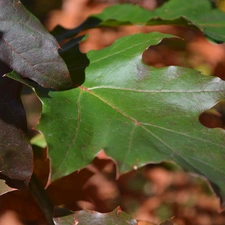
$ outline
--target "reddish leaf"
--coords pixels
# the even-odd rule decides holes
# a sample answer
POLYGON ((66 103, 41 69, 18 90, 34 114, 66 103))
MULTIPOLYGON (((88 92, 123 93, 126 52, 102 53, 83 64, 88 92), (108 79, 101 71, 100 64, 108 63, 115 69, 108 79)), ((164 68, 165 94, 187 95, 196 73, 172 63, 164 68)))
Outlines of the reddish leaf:
POLYGON ((33 168, 32 157, 33 159, 31 146, 27 137, 27 128, 26 117, 25 112, 20 99, 20 92, 23 85, 6 77, 0 77, 0 170, 1 172, 0 177, 5 179, 9 185, 14 187, 21 188, 24 184, 28 184, 32 173, 33 168))
POLYGON ((72 87, 72 82, 66 65, 62 59, 58 54, 58 44, 54 38, 30 12, 23 7, 19 0, 0 0, 0 7, 0 59, 17 72, 24 78, 28 78, 33 80, 44 87, 62 90, 63 89, 67 89, 72 87))

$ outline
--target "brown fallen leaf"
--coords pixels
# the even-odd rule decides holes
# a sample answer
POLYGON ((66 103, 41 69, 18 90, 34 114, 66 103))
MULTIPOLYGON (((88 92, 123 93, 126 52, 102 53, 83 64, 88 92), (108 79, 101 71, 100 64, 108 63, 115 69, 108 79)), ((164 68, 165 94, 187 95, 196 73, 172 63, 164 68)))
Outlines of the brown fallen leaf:
POLYGON ((169 219, 160 224, 161 225, 174 225, 173 221, 173 217, 169 219))
POLYGON ((155 224, 150 222, 144 221, 138 221, 138 225, 157 225, 155 224))

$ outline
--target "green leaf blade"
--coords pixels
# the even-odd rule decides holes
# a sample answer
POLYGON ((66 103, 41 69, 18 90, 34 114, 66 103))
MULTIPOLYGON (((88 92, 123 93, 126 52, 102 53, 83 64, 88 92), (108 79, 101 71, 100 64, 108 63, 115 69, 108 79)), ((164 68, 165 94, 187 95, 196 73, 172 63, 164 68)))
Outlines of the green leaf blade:
POLYGON ((103 21, 99 26, 114 26, 134 24, 149 25, 172 25, 187 26, 192 28, 199 29, 207 36, 213 40, 220 42, 225 42, 225 13, 218 9, 213 9, 209 0, 201 0, 197 1, 193 0, 189 1, 181 0, 170 0, 165 3, 160 7, 152 11, 147 10, 137 5, 126 4, 120 5, 115 5, 105 9, 102 13, 93 16, 103 21))
POLYGON ((225 169, 222 157, 225 151, 224 142, 224 129, 209 129, 201 125, 199 121, 199 115, 214 105, 220 100, 225 98, 225 82, 218 78, 205 76, 196 71, 190 69, 172 66, 158 69, 145 65, 142 61, 142 52, 150 45, 157 44, 161 39, 172 37, 169 35, 154 33, 133 35, 119 39, 111 46, 105 49, 88 53, 90 64, 86 71, 86 82, 78 88, 63 92, 49 92, 46 98, 41 91, 39 95, 44 103, 44 111, 39 128, 44 135, 49 145, 49 152, 54 173, 52 175, 52 180, 85 166, 102 149, 118 163, 119 171, 123 173, 150 163, 157 163, 163 161, 173 161, 186 170, 207 177, 220 197, 224 201, 225 195, 224 182, 223 178, 225 169), (53 134, 54 128, 58 133, 53 134), (46 117, 51 114, 51 118, 46 117), (61 125, 61 131, 58 130, 61 125))
MULTIPOLYGON (((99 117, 96 121, 89 118, 96 117, 96 112, 101 111, 101 108, 105 108, 109 114, 114 113, 114 109, 99 100, 88 92, 86 88, 79 88, 61 92, 47 91, 41 88, 36 90, 43 103, 42 117, 38 128, 45 136, 49 149, 49 153, 52 163, 52 179, 54 180, 70 173, 87 165, 101 149, 105 145, 104 142, 108 137, 108 122, 105 124, 105 117, 99 117), (99 130, 99 124, 103 124, 101 130, 99 130), (87 105, 90 109, 87 115, 87 105), (69 131, 65 133, 65 127, 69 131)), ((148 47, 149 43, 156 44, 160 42, 163 37, 174 37, 171 35, 167 35, 155 33, 145 37, 141 44, 136 44, 138 37, 133 36, 134 40, 133 39, 134 47, 132 43, 124 46, 128 49, 131 58, 132 56, 132 47, 142 52, 148 47)), ((114 54, 107 53, 107 49, 99 53, 93 62, 94 68, 98 67, 98 62, 103 58, 108 62, 105 66, 101 67, 107 72, 109 66, 108 64, 113 62, 113 58, 117 58, 118 54, 114 54), (105 58, 103 55, 109 55, 105 58)), ((103 83, 108 80, 114 82, 116 77, 106 72, 101 73, 109 76, 104 77, 98 76, 95 81, 97 85, 101 85, 101 78, 103 83)), ((92 77, 91 75, 87 84, 91 87, 92 77)), ((141 55, 137 53, 136 57, 141 61, 141 55)), ((122 45, 128 42, 128 40, 124 41, 122 39, 122 45)), ((119 51, 119 48, 114 47, 115 52, 119 51)), ((127 84, 128 77, 122 83, 127 84)), ((122 81, 121 77, 116 80, 122 81)), ((130 39, 130 37, 126 37, 126 39, 130 39)), ((96 74, 98 74, 98 70, 96 70, 96 74)), ((94 71, 90 72, 94 75, 94 71)), ((87 69, 86 73, 89 73, 87 69)))
POLYGON ((110 225, 115 225, 113 224, 122 225, 136 225, 138 224, 136 220, 132 218, 127 214, 120 209, 118 208, 113 211, 108 213, 101 213, 93 211, 87 210, 83 210, 75 212, 74 215, 71 215, 59 218, 55 218, 54 221, 57 225, 73 225, 75 220, 79 225, 86 225, 90 224, 97 225, 101 224, 110 225))

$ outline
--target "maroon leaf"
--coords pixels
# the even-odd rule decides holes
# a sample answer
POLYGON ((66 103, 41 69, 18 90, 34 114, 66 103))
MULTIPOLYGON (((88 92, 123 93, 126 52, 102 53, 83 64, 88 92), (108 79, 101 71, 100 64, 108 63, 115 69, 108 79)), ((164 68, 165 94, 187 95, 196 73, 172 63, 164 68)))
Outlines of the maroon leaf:
POLYGON ((66 65, 62 59, 58 54, 58 45, 55 39, 30 12, 23 7, 19 0, 0 0, 0 7, 0 59, 23 77, 31 79, 42 86, 59 90, 67 89, 72 87, 72 82, 66 65))
POLYGON ((29 141, 27 137, 27 125, 25 112, 20 99, 20 92, 23 85, 19 83, 6 77, 0 77, 0 172, 0 178, 4 178, 10 186, 20 188, 25 184, 27 185, 30 179, 32 173, 33 165, 32 160, 33 158, 32 153, 32 149, 29 141))

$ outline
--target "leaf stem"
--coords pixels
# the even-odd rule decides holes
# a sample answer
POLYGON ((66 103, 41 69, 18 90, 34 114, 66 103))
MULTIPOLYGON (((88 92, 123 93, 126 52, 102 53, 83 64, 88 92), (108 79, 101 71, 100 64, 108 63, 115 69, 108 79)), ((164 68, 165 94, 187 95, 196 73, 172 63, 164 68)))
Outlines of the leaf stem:
POLYGON ((40 208, 44 214, 45 217, 47 221, 48 225, 55 225, 53 221, 53 209, 54 207, 46 193, 44 189, 40 183, 37 177, 33 174, 30 181, 29 185, 29 189, 34 198, 38 204, 40 208))

